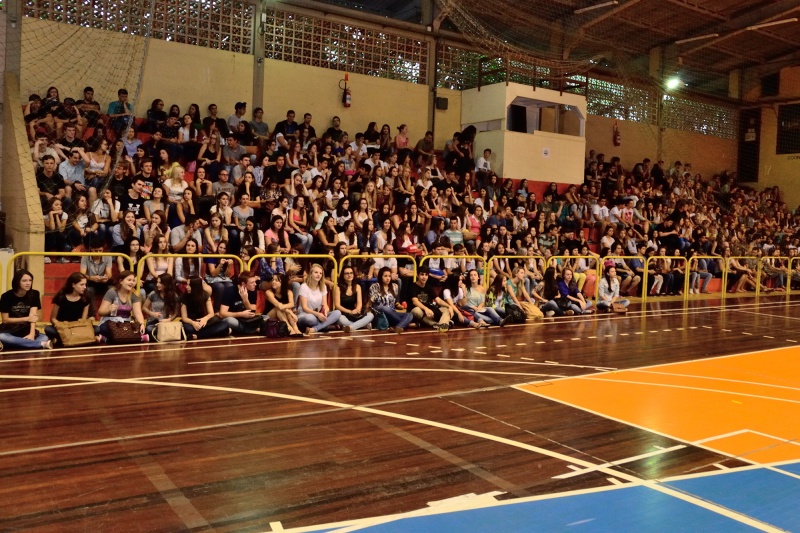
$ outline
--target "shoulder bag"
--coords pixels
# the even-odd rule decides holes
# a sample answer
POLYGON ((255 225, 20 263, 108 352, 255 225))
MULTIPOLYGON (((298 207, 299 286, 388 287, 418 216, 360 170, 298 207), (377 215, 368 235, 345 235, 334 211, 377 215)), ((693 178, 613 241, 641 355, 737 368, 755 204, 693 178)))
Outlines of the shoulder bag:
POLYGON ((182 322, 178 321, 160 321, 152 332, 153 338, 160 343, 169 342, 186 341, 186 336, 182 322))
POLYGON ((59 336, 64 347, 72 347, 90 345, 96 343, 96 337, 91 319, 81 319, 81 320, 66 322, 60 322, 54 326, 59 336))

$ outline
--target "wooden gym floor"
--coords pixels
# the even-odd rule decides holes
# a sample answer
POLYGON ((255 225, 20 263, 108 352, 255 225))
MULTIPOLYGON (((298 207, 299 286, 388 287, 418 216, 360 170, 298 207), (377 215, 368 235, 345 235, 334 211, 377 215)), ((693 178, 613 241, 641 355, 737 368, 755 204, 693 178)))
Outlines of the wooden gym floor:
POLYGON ((800 529, 800 317, 800 297, 731 298, 723 309, 718 300, 649 301, 645 312, 553 320, 479 331, 458 329, 444 335, 431 331, 335 333, 299 340, 231 339, 180 344, 0 353, 0 402, 3 418, 0 448, 0 531, 436 531, 543 531, 581 529, 594 531, 765 530, 800 529))

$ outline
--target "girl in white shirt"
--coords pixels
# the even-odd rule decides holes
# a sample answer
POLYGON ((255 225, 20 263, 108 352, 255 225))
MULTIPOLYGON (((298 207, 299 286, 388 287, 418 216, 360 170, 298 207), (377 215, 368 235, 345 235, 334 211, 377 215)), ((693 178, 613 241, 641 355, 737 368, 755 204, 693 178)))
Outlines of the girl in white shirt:
POLYGON ((339 310, 329 311, 327 303, 327 289, 323 279, 323 270, 321 265, 315 263, 310 268, 306 282, 301 285, 299 293, 297 314, 298 318, 297 323, 299 328, 305 328, 305 332, 310 335, 325 330, 332 325, 337 323, 342 315, 339 310))

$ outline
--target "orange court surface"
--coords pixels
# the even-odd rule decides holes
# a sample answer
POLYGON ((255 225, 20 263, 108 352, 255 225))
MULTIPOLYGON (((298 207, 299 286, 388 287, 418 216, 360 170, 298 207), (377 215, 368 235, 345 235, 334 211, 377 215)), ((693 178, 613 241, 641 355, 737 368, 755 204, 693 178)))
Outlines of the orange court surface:
POLYGON ((800 390, 795 386, 800 380, 800 347, 787 348, 688 362, 663 365, 569 378, 543 383, 521 385, 520 389, 641 428, 707 448, 753 463, 767 463, 800 459, 800 443, 796 439, 800 431, 800 419, 797 415, 800 402, 800 390))

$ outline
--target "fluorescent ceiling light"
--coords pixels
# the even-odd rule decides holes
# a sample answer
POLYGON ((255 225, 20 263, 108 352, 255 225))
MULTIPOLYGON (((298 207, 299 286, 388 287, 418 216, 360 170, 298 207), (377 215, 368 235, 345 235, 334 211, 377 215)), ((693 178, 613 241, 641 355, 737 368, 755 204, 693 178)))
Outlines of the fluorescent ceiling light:
POLYGON ((718 37, 720 35, 717 33, 711 33, 713 34, 708 34, 689 38, 678 40, 673 44, 679 45, 695 41, 718 37))
POLYGON ((771 22, 767 22, 750 26, 745 29, 749 30, 755 30, 767 27, 788 23, 797 22, 798 18, 790 18, 771 22))
POLYGON ((593 6, 589 6, 584 8, 576 9, 573 14, 580 14, 591 11, 593 10, 619 4, 618 0, 610 0, 593 6))

